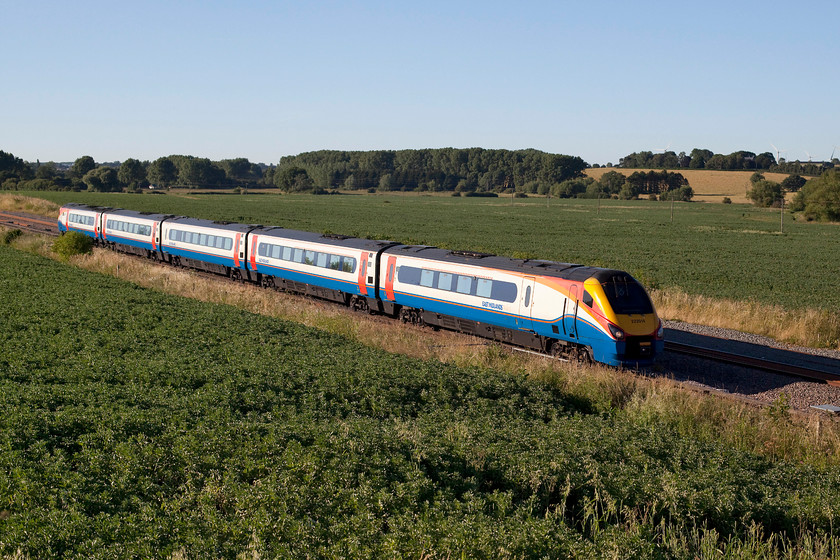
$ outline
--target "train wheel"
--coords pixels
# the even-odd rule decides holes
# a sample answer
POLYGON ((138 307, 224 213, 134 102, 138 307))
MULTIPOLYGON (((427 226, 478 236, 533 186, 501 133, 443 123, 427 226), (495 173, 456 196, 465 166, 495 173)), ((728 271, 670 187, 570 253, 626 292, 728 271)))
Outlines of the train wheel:
POLYGON ((353 296, 350 301, 350 306, 352 310, 362 312, 369 312, 369 307, 366 299, 358 296, 353 296))
POLYGON ((230 279, 235 282, 242 282, 242 277, 241 270, 239 269, 232 268, 230 272, 230 279))
POLYGON ((276 289, 273 277, 265 275, 262 275, 260 281, 260 286, 266 289, 276 289))
POLYGON ((572 352, 571 356, 574 361, 580 364, 585 365, 592 365, 592 359, 590 350, 586 347, 576 347, 572 352))

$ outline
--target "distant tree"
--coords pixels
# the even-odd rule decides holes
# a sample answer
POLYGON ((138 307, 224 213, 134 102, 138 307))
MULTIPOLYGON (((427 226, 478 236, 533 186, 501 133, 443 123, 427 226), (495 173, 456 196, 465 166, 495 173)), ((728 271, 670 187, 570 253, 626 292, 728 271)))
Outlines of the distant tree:
POLYGON ((94 160, 91 156, 83 156, 75 160, 75 161, 69 172, 72 177, 80 179, 84 177, 89 172, 96 168, 96 164, 94 160))
POLYGON ((150 182, 161 187, 168 187, 174 183, 178 176, 178 172, 177 168, 171 159, 167 157, 161 157, 151 163, 147 172, 147 177, 150 182))
POLYGON ((117 175, 117 171, 110 167, 101 166, 87 172, 82 179, 83 182, 90 191, 107 192, 120 190, 120 185, 117 175))
POLYGON ((752 174, 750 178, 750 182, 751 184, 755 184, 761 181, 765 180, 765 175, 757 171, 752 174))
POLYGON ((787 176, 781 183, 781 186, 785 191, 790 192, 796 192, 800 190, 807 182, 804 178, 796 174, 787 176))
POLYGON ((587 189, 590 185, 595 183, 595 180, 589 177, 584 178, 571 179, 552 186, 551 191, 551 196, 561 198, 573 198, 587 192, 587 189))
POLYGON ((609 171, 600 178, 599 182, 602 187, 604 192, 610 194, 618 194, 626 181, 626 177, 621 173, 614 171, 609 171))
POLYGON ((781 184, 765 180, 760 180, 753 184, 752 188, 747 191, 747 196, 756 206, 765 207, 777 206, 781 204, 782 196, 781 184))
POLYGON ((132 158, 129 158, 122 162, 117 174, 118 180, 123 186, 133 190, 143 186, 146 181, 146 169, 140 161, 132 158))
POLYGON ((801 212, 808 220, 829 221, 840 221, 840 169, 831 169, 824 172, 820 177, 810 180, 801 188, 792 201, 791 210, 801 212))
POLYGON ((760 154, 756 155, 755 160, 755 167, 758 169, 769 169, 777 163, 775 158, 771 152, 765 152, 760 154))
POLYGON ((688 185, 684 185, 665 192, 660 195, 660 200, 672 200, 688 202, 693 198, 694 193, 692 188, 688 185))
POLYGON ((55 178, 58 174, 56 166, 53 162, 48 162, 37 166, 35 173, 35 177, 38 179, 51 180, 55 178))
POLYGON ((693 169, 704 169, 708 160, 714 156, 714 154, 711 150, 694 148, 689 155, 690 159, 689 167, 693 169))
POLYGON ((199 158, 191 156, 186 156, 180 162, 178 179, 179 183, 193 187, 201 187, 220 186, 224 183, 225 175, 224 171, 210 160, 206 158, 199 158))
POLYGON ((311 189, 314 184, 312 180, 309 176, 306 170, 300 167, 288 167, 275 174, 275 183, 277 187, 284 191, 289 192, 303 191, 311 189))

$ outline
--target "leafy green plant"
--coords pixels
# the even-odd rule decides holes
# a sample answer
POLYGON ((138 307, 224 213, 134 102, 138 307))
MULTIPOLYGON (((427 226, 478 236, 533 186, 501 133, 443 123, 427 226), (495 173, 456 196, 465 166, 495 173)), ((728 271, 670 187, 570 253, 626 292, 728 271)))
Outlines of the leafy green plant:
POLYGON ((79 232, 68 232, 58 238, 53 242, 52 249, 57 255, 64 260, 68 259, 72 256, 89 253, 92 251, 94 243, 92 238, 79 232))
POLYGON ((627 388, 618 387, 602 405, 527 378, 490 369, 462 368, 383 353, 322 332, 221 306, 172 297, 0 246, 0 302, 5 314, 0 326, 0 536, 0 554, 74 558, 147 557, 235 557, 249 549, 264 557, 432 558, 697 557, 725 548, 731 557, 778 558, 795 548, 801 558, 817 558, 837 549, 840 484, 835 467, 775 461, 736 449, 712 438, 692 437, 661 418, 636 416, 621 403, 627 388))
POLYGON ((22 235, 23 232, 19 229, 11 229, 3 232, 2 237, 2 244, 9 245, 22 235))

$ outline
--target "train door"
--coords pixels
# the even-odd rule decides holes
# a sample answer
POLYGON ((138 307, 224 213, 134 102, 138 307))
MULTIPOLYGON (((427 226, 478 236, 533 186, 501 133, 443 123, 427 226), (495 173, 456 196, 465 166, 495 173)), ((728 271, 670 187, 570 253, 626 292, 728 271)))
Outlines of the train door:
POLYGON ((396 256, 390 255, 389 254, 387 262, 385 285, 385 290, 387 301, 394 301, 395 297, 393 287, 395 271, 396 256))
POLYGON ((533 330, 532 317, 532 311, 534 299, 535 278, 525 276, 522 280, 519 302, 519 313, 516 320, 517 327, 521 330, 533 330))
POLYGON ((563 318, 565 331, 570 338, 577 338, 576 325, 576 320, 578 309, 578 298, 577 294, 578 290, 578 286, 573 284, 570 289, 570 293, 569 298, 565 307, 566 311, 563 318))
POLYGON ((94 236, 97 240, 104 237, 104 213, 97 213, 94 222, 94 236))

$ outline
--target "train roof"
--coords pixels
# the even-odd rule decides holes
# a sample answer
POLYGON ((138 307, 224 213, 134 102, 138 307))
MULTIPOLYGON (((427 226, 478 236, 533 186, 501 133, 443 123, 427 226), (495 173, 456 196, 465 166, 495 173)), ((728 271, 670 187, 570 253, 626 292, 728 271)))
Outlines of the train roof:
POLYGON ((479 266, 501 270, 559 278, 576 281, 583 281, 594 276, 599 282, 604 282, 617 276, 630 277, 627 273, 622 271, 569 263, 530 259, 516 259, 484 253, 468 251, 453 251, 427 246, 411 246, 403 245, 388 249, 388 253, 459 264, 479 266))
POLYGON ((179 216, 168 219, 164 224, 171 227, 173 225, 187 225, 201 227, 237 232, 247 232, 262 226, 244 224, 233 222, 221 221, 217 221, 179 216))
POLYGON ((115 210, 115 208, 104 206, 93 206, 85 204, 79 203, 67 203, 62 206, 62 208, 100 212, 115 210))
POLYGON ((171 214, 162 214, 150 212, 142 212, 131 210, 114 208, 112 209, 103 209, 109 215, 116 215, 120 216, 140 218, 158 221, 166 219, 174 218, 175 216, 171 214))
POLYGON ((251 232, 261 236, 274 237, 281 239, 292 239, 292 240, 331 245, 371 252, 377 252, 384 248, 397 245, 395 242, 380 240, 373 240, 342 235, 317 233, 283 228, 281 227, 259 227, 251 232))

